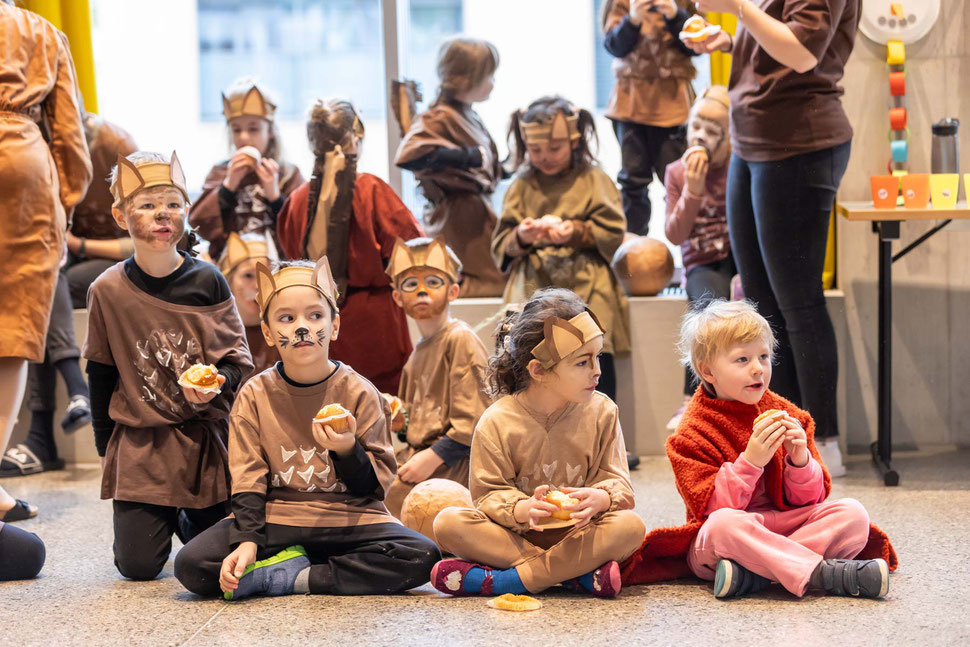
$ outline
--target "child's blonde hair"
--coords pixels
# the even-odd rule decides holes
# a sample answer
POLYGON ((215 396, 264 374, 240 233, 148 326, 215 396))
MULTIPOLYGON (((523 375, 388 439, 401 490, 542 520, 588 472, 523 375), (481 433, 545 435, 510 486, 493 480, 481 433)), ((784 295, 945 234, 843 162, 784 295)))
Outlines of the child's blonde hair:
POLYGON ((685 315, 682 322, 678 347, 682 363, 691 369, 697 379, 703 381, 699 366, 703 364, 708 364, 720 353, 737 344, 744 344, 759 340, 764 341, 772 354, 777 345, 777 341, 768 321, 758 313, 754 305, 747 301, 727 301, 723 299, 711 300, 704 306, 693 309, 685 315))

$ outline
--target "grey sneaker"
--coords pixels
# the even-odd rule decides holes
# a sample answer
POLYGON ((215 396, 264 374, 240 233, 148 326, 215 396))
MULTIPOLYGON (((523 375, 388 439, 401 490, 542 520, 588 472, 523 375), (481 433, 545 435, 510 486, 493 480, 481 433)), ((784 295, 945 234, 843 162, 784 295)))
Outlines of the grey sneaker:
POLYGON ((755 593, 764 589, 770 584, 770 580, 751 571, 730 559, 722 559, 717 563, 714 587, 714 594, 716 598, 740 597, 751 593, 755 593))
POLYGON ((812 577, 813 588, 819 588, 829 594, 834 595, 882 599, 889 591, 889 571, 887 562, 883 559, 857 560, 827 559, 820 563, 812 577))

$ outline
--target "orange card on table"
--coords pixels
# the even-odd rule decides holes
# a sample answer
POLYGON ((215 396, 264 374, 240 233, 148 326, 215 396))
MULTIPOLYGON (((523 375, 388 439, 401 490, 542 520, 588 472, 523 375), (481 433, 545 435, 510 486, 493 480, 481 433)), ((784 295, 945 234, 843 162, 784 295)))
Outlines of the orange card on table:
POLYGON ((959 187, 959 174, 955 173, 933 173, 930 177, 930 190, 933 207, 935 209, 951 209, 955 208, 957 200, 959 187))
POLYGON ((875 208, 886 209, 895 209, 899 190, 900 178, 890 175, 888 176, 871 176, 870 180, 873 202, 875 208))
POLYGON ((909 174, 901 178, 901 183, 904 207, 914 209, 924 209, 928 206, 930 191, 930 180, 928 174, 909 174))

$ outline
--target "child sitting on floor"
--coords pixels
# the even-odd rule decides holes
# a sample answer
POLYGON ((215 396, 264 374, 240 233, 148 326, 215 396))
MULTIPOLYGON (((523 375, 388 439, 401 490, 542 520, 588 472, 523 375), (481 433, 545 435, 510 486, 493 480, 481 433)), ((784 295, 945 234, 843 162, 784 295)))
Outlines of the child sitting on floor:
POLYGON ((624 567, 624 584, 640 583, 688 575, 714 581, 714 595, 720 599, 758 592, 775 580, 799 598, 811 589, 829 594, 874 598, 885 597, 889 587, 889 570, 896 570, 897 556, 886 534, 871 524, 865 508, 855 499, 826 500, 830 491, 830 476, 820 460, 813 438, 815 424, 811 416, 769 390, 775 339, 767 321, 748 302, 718 300, 685 316, 679 345, 684 359, 701 381, 676 432, 666 442, 677 486, 687 507, 687 525, 651 531, 642 547, 624 567))
POLYGON ((537 593, 556 584, 601 597, 615 597, 621 588, 618 562, 627 558, 644 539, 644 523, 633 510, 634 499, 616 405, 596 389, 601 372, 598 358, 603 348, 604 332, 580 298, 568 290, 551 288, 537 291, 519 313, 508 316, 499 340, 501 351, 490 359, 487 380, 491 393, 504 395, 484 412, 473 437, 469 486, 476 509, 448 507, 435 518, 434 531, 441 548, 461 558, 440 561, 431 573, 432 584, 440 591, 456 596, 537 593))
POLYGON ((101 498, 114 500, 114 563, 124 577, 140 580, 156 578, 169 557, 173 533, 185 542, 228 514, 229 488, 225 445, 229 414, 237 388, 253 369, 242 325, 226 281, 216 268, 176 248, 184 233, 188 199, 183 172, 174 152, 170 160, 156 153, 139 152, 120 158, 112 175, 113 215, 118 225, 130 233, 135 255, 107 269, 92 285, 88 294, 88 333, 82 352, 87 361, 95 442, 103 467, 101 498), (180 377, 195 363, 216 366, 218 387, 203 392, 182 384, 180 377))
POLYGON ((204 597, 224 593, 228 600, 257 595, 316 594, 363 595, 398 593, 425 583, 440 552, 430 540, 398 523, 387 511, 382 501, 395 475, 396 465, 390 438, 389 408, 376 388, 347 365, 329 359, 330 342, 340 333, 336 287, 325 255, 314 265, 304 261, 284 263, 272 274, 263 264, 257 265, 262 327, 267 343, 277 346, 283 361, 252 378, 242 388, 231 418, 229 460, 233 486, 232 507, 234 517, 220 522, 188 544, 177 555, 174 574, 187 589, 204 597))
POLYGON ((483 389, 488 352, 478 335, 464 322, 450 317, 450 303, 458 297, 461 265, 453 251, 440 240, 418 238, 406 243, 399 239, 395 245, 387 271, 394 286, 394 300, 416 324, 422 335, 403 370, 399 395, 407 412, 406 447, 398 453, 399 471, 385 501, 391 513, 399 517, 403 500, 416 484, 431 478, 446 478, 467 486, 470 448, 474 427, 490 402, 483 389))

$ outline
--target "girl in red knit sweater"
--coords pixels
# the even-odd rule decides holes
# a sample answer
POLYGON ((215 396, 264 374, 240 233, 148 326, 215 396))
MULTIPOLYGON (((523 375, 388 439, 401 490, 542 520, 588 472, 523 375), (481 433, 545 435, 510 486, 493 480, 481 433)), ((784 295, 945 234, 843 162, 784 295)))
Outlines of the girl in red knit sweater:
POLYGON ((883 598, 889 589, 889 570, 896 567, 896 556, 885 534, 870 523, 866 510, 856 499, 827 500, 831 482, 813 441, 814 423, 810 415, 769 390, 775 341, 770 325, 750 303, 718 300, 685 316, 680 343, 683 358, 701 381, 678 429, 666 442, 678 489, 687 504, 687 526, 652 531, 639 551, 624 568, 624 583, 643 582, 689 574, 714 582, 714 595, 722 599, 759 591, 775 580, 798 597, 813 589, 830 594, 883 598))

